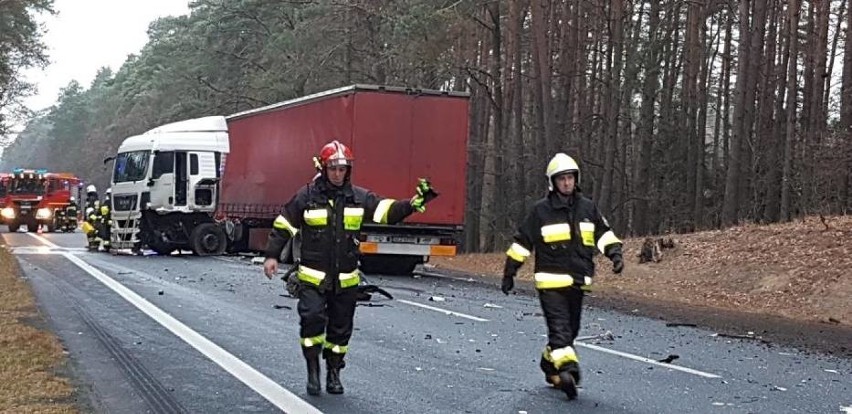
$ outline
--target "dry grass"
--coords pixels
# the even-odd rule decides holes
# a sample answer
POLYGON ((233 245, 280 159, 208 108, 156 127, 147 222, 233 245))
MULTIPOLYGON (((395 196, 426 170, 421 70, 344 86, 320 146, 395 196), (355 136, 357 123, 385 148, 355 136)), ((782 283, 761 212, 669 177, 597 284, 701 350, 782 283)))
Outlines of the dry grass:
POLYGON ((27 284, 19 278, 19 269, 13 256, 5 249, 0 248, 0 413, 74 413, 78 412, 71 400, 73 389, 67 380, 57 376, 55 370, 64 363, 63 351, 57 339, 48 332, 39 331, 24 321, 38 317, 32 295, 27 284))
MULTIPOLYGON (((595 283, 597 295, 612 293, 651 300, 662 300, 689 305, 701 305, 785 317, 797 320, 827 322, 852 325, 852 282, 848 274, 852 266, 852 217, 827 217, 827 227, 819 217, 811 217, 804 221, 770 225, 746 225, 729 229, 673 236, 677 248, 664 251, 663 261, 657 263, 638 264, 638 255, 643 239, 625 239, 625 272, 615 277, 609 270, 611 265, 603 258, 598 257, 598 276, 595 283)), ((501 275, 506 256, 502 253, 465 255, 453 258, 433 258, 432 263, 437 267, 457 270, 496 278, 501 275)), ((532 263, 527 263, 518 276, 523 280, 532 280, 532 263)))

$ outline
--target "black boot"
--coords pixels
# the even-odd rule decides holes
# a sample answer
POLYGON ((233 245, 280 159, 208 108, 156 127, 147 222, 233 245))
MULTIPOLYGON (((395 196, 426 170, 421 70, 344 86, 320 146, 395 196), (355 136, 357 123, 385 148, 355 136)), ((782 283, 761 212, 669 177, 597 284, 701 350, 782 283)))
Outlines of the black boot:
POLYGON ((307 366, 308 377, 306 389, 309 395, 316 396, 320 394, 321 385, 320 382, 320 363, 319 358, 321 347, 318 346, 307 348, 303 348, 303 353, 305 357, 307 366))
POLYGON ((339 354, 330 353, 325 355, 327 363, 327 372, 326 391, 330 394, 344 394, 344 389, 340 380, 340 370, 346 366, 343 360, 343 355, 339 354))
POLYGON ((577 398, 577 386, 574 378, 569 372, 565 371, 560 371, 558 378, 559 378, 558 385, 554 385, 563 391, 566 395, 569 400, 573 400, 577 398))
POLYGON ((558 375, 558 371, 553 364, 553 363, 545 359, 544 355, 542 355, 540 361, 540 367, 542 371, 545 375, 545 381, 553 386, 559 388, 560 380, 558 375))

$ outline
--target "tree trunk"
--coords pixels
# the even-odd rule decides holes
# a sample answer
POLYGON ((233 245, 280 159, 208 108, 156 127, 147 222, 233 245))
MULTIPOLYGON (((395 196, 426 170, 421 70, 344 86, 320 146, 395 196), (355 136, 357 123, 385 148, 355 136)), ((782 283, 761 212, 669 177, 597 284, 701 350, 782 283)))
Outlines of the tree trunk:
POLYGON ((738 222, 738 214, 740 181, 741 149, 744 138, 743 125, 745 121, 746 92, 748 71, 750 33, 749 28, 749 5, 752 0, 740 0, 739 5, 739 41, 737 59, 737 76, 735 89, 736 93, 734 113, 734 130, 730 144, 725 185, 724 201, 721 220, 723 226, 729 226, 738 222))
POLYGON ((612 0, 610 4, 611 37, 608 48, 608 52, 610 64, 609 70, 606 108, 607 127, 606 135, 603 141, 604 149, 604 168, 600 194, 596 194, 600 211, 607 215, 612 211, 613 189, 613 173, 615 166, 616 150, 618 146, 618 127, 619 123, 621 75, 623 66, 623 40, 624 0, 612 0))
POLYGON ((635 227, 637 235, 644 235, 654 232, 649 219, 650 201, 652 192, 651 165, 653 154, 653 149, 655 125, 655 105, 659 87, 660 65, 659 51, 661 46, 658 42, 658 35, 660 20, 660 2, 656 0, 651 0, 648 24, 648 47, 644 53, 643 66, 645 70, 642 89, 642 101, 640 111, 639 133, 640 147, 637 158, 636 193, 637 198, 635 217, 635 227))
POLYGON ((845 144, 845 174, 843 174, 843 183, 841 187, 841 206, 843 206, 844 214, 847 214, 852 205, 850 198, 850 185, 852 185, 852 6, 847 11, 847 19, 845 35, 844 60, 841 91, 841 116, 840 123, 841 127, 840 132, 845 144))
POLYGON ((798 0, 788 0, 788 49, 789 61, 787 71, 786 121, 785 126, 785 136, 784 153, 781 188, 781 196, 780 217, 784 222, 791 219, 791 200, 792 166, 795 137, 795 127, 798 91, 797 85, 798 51, 798 27, 800 7, 798 0))

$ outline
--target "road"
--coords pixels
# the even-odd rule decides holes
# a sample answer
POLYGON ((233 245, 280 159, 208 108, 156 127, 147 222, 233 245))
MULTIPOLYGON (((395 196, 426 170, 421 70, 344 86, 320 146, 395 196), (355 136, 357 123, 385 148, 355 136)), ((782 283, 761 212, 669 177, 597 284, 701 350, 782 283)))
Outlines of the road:
POLYGON ((758 413, 769 412, 852 413, 852 360, 749 341, 716 336, 713 332, 683 326, 671 327, 662 321, 587 307, 578 348, 584 375, 579 400, 567 401, 562 393, 546 386, 537 364, 547 334, 536 297, 522 295, 503 296, 496 287, 464 279, 426 275, 414 278, 370 276, 370 280, 391 292, 396 300, 374 298, 371 306, 359 306, 346 369, 342 373, 345 395, 310 397, 305 392, 305 370, 298 342, 298 319, 295 300, 285 296, 280 280, 267 281, 259 266, 241 257, 129 256, 85 252, 82 234, 2 233, 4 242, 16 255, 50 329, 57 334, 68 351, 75 384, 79 387, 85 408, 93 412, 210 413, 228 412, 423 413, 522 413, 578 412, 591 413, 758 413))

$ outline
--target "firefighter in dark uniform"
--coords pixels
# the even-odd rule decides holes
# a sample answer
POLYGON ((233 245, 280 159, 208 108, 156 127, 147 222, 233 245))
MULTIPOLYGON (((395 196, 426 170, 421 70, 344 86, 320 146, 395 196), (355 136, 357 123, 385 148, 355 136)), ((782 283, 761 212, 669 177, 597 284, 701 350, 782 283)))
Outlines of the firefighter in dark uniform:
POLYGON ((100 242, 98 235, 98 230, 100 218, 100 202, 96 187, 93 185, 88 185, 86 191, 86 199, 84 212, 86 225, 84 225, 85 232, 87 237, 88 247, 91 250, 97 250, 99 246, 100 242))
POLYGON ((111 210, 112 206, 111 199, 111 187, 106 189, 103 201, 100 203, 99 212, 99 219, 98 236, 102 241, 101 245, 103 250, 109 252, 111 248, 111 210))
POLYGON ((360 280, 358 236, 363 222, 369 220, 376 223, 391 224, 399 222, 416 211, 425 211, 425 203, 436 196, 428 181, 420 179, 415 197, 399 201, 383 198, 368 190, 351 184, 353 155, 349 148, 334 140, 323 147, 315 162, 321 174, 297 192, 287 204, 274 222, 265 251, 264 273, 270 278, 276 273, 280 256, 287 242, 296 235, 300 238, 297 275, 301 288, 298 292, 298 311, 300 318, 300 341, 308 372, 307 391, 311 396, 320 394, 320 354, 325 359, 327 368, 326 391, 332 394, 342 394, 344 390, 340 380, 340 370, 345 366, 344 362, 353 328, 353 320, 360 280))
POLYGON ((63 231, 69 232, 73 232, 77 227, 77 219, 78 211, 75 197, 71 196, 69 200, 69 205, 65 207, 64 212, 64 219, 62 225, 63 231))
POLYGON ((536 256, 534 272, 535 283, 548 330, 548 342, 539 362, 547 382, 565 392, 569 399, 576 399, 580 375, 579 362, 573 343, 579 332, 584 291, 591 284, 595 271, 593 256, 599 251, 613 262, 613 272, 620 273, 623 269, 622 244, 611 229, 593 201, 583 196, 579 190, 580 172, 577 163, 566 154, 558 153, 550 161, 546 170, 549 192, 546 197, 536 202, 514 236, 514 242, 508 250, 501 289, 507 296, 514 286, 514 276, 527 258, 534 252, 536 256))

